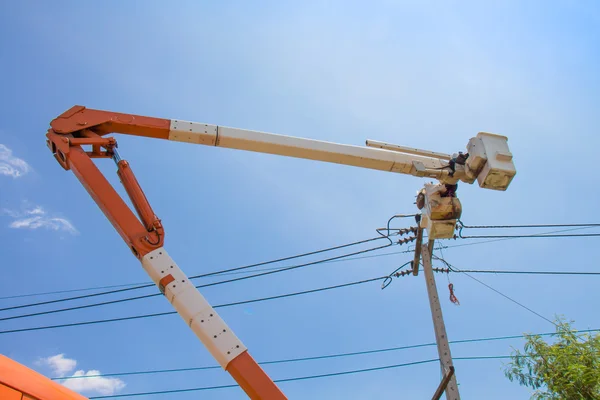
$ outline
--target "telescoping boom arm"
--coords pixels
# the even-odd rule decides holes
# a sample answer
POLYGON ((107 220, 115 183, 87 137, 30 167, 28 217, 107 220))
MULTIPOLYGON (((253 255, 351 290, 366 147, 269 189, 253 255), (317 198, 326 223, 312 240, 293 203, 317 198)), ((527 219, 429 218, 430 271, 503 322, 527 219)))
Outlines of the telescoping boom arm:
POLYGON ((288 156, 436 179, 440 184, 426 186, 422 192, 423 198, 419 207, 424 209, 424 228, 429 229, 430 237, 448 237, 449 227, 453 228, 461 207, 455 195, 457 181, 472 183, 477 179, 481 187, 505 191, 516 173, 505 137, 481 132, 469 141, 467 153, 445 154, 371 141, 367 141, 368 148, 185 121, 164 119, 89 109, 82 106, 74 106, 51 122, 47 135, 47 144, 61 166, 73 172, 104 213, 163 294, 223 368, 227 370, 251 399, 278 400, 287 398, 249 354, 246 348, 167 253, 163 246, 165 234, 161 221, 154 213, 128 162, 119 158, 116 140, 105 135, 117 133, 288 156), (137 213, 137 217, 93 163, 92 158, 112 158, 117 165, 117 172, 137 213))

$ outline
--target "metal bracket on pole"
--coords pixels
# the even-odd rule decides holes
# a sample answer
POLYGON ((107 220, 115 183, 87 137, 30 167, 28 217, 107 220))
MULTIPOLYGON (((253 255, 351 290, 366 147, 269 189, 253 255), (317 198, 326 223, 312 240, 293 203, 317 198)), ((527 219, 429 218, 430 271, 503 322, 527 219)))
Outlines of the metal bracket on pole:
POLYGON ((454 373, 455 370, 453 366, 450 366, 448 371, 444 376, 432 398, 432 400, 439 400, 441 397, 454 373))
POLYGON ((434 240, 430 239, 427 246, 422 246, 423 271, 424 271, 430 305, 441 367, 443 373, 451 369, 452 373, 448 378, 449 382, 445 384, 446 400, 460 400, 460 396, 458 390, 447 335, 436 285, 432 267, 432 255, 434 240))
POLYGON ((419 226, 417 230, 415 245, 415 252, 412 267, 414 277, 415 276, 417 276, 419 271, 419 266, 420 262, 423 237, 423 230, 424 229, 419 226))

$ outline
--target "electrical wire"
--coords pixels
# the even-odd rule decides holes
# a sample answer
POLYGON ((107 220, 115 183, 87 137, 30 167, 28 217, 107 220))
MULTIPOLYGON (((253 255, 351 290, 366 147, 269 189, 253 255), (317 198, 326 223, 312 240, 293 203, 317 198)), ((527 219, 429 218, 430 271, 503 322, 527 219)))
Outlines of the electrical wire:
MULTIPOLYGON (((394 244, 392 243, 386 245, 338 256, 323 260, 319 260, 303 264, 290 266, 246 276, 194 286, 197 288, 204 288, 264 276, 309 266, 329 261, 342 259, 349 256, 360 254, 388 247, 394 244)), ((11 320, 58 313, 77 310, 126 302, 154 297, 163 295, 159 292, 150 294, 119 299, 96 303, 82 305, 59 309, 50 310, 33 313, 12 316, 0 318, 1 321, 11 320)))
MULTIPOLYGON (((363 373, 410 366, 421 365, 440 361, 436 358, 405 363, 344 371, 334 372, 330 373, 273 380, 274 383, 281 383, 304 380, 333 377, 347 375, 363 373)), ((237 384, 215 386, 177 389, 157 391, 97 396, 89 397, 90 400, 127 397, 146 396, 165 394, 171 394, 198 391, 216 390, 220 389, 239 388, 237 384)), ((509 359, 513 357, 509 355, 501 355, 499 356, 478 356, 454 357, 453 360, 464 361, 487 360, 509 359)))
POLYGON ((600 227, 600 223, 590 223, 568 224, 536 224, 514 225, 466 225, 459 221, 459 223, 462 227, 472 229, 505 229, 528 228, 560 228, 583 227, 600 227))
POLYGON ((486 239, 497 239, 520 238, 556 238, 579 237, 596 237, 600 236, 600 233, 570 234, 562 234, 558 232, 543 233, 539 234, 515 235, 474 235, 466 236, 462 234, 463 229, 508 229, 531 228, 555 228, 559 227, 566 228, 576 228, 571 230, 583 229, 587 229, 600 226, 600 224, 593 223, 587 224, 542 224, 520 225, 465 225, 459 219, 458 224, 458 238, 465 239, 473 239, 477 238, 486 239))
POLYGON ((537 275, 562 275, 585 276, 593 276, 600 275, 600 272, 589 272, 567 271, 530 271, 508 270, 460 270, 460 272, 465 273, 500 274, 514 274, 537 275))
POLYGON ((585 237, 600 237, 600 233, 587 233, 585 234, 540 234, 518 235, 486 235, 464 236, 460 236, 461 239, 476 239, 503 238, 562 238, 585 237))
MULTIPOLYGON (((439 361, 439 359, 430 359, 428 360, 424 360, 401 364, 390 365, 354 370, 345 371, 323 374, 274 380, 273 382, 278 383, 314 379, 338 376, 377 371, 395 368, 425 364, 439 361)), ((90 400, 123 397, 146 396, 162 394, 168 394, 219 389, 232 388, 240 387, 237 385, 222 385, 220 386, 203 387, 197 388, 179 389, 149 392, 98 396, 89 397, 90 400)))
MULTIPOLYGON (((81 309, 105 305, 114 304, 122 302, 153 297, 161 295, 157 293, 146 295, 122 299, 67 308, 23 315, 0 318, 0 321, 22 318, 81 309)), ((600 275, 598 272, 576 272, 554 271, 512 271, 490 270, 461 270, 461 272, 468 273, 510 274, 550 275, 600 275)), ((412 251, 408 250, 407 251, 395 252, 351 258, 322 261, 324 263, 346 261, 394 255, 410 253, 412 251)), ((264 269, 258 269, 254 271, 276 271, 282 269, 279 267, 264 269)), ((216 284, 232 282, 230 281, 216 282, 216 284)), ((443 248, 448 248, 457 247, 462 245, 456 246, 446 246, 443 248)), ((223 275, 238 273, 236 271, 231 273, 223 273, 223 275)), ((199 288, 205 287, 203 284, 196 287, 199 288)), ((479 244, 483 241, 478 243, 472 243, 467 245, 479 244)), ((253 275, 248 278, 256 277, 253 275)))
MULTIPOLYGON (((48 295, 82 291, 89 291, 117 287, 123 287, 146 284, 146 282, 141 283, 132 283, 128 284, 104 286, 85 288, 65 290, 50 292, 30 293, 28 294, 0 297, 0 300, 7 299, 48 295)), ((402 251, 354 257, 350 257, 343 259, 323 262, 323 264, 332 263, 344 262, 356 260, 368 259, 403 254, 413 253, 413 250, 406 250, 402 251)), ((219 276, 235 275, 253 272, 269 271, 278 269, 282 267, 271 267, 269 268, 255 269, 251 271, 237 271, 220 273, 219 276)), ((470 245, 474 245, 478 243, 470 243, 470 245)), ((151 286, 155 286, 153 283, 151 286)))
MULTIPOLYGON (((388 247, 393 244, 390 239, 390 244, 379 247, 332 258, 299 265, 282 268, 275 268, 256 270, 265 272, 228 280, 195 286, 201 288, 239 281, 262 276, 281 272, 289 270, 321 263, 343 261, 339 259, 358 254, 388 247)), ((154 297, 161 295, 159 292, 150 294, 90 304, 26 314, 19 315, 0 318, 0 321, 10 320, 57 313, 89 308, 113 304, 154 297)), ((0 311, 17 308, 36 305, 53 303, 63 300, 71 300, 75 298, 61 299, 47 302, 37 303, 0 309, 0 311)), ((386 238, 389 240, 389 236, 388 237, 374 238, 359 242, 352 243, 351 245, 386 238)), ((245 266, 227 270, 233 273, 240 269, 248 268, 250 266, 245 266)), ((597 275, 597 273, 585 273, 574 273, 571 275, 597 275)), ((204 274, 206 275, 227 274, 228 272, 219 271, 214 273, 204 274)), ((76 298, 85 298, 96 296, 97 294, 90 295, 78 296, 76 298)), ((408 251, 389 253, 384 255, 407 253, 408 251)), ((532 312, 537 313, 517 302, 516 303, 532 312)), ((518 272, 504 272, 498 271, 494 273, 520 273, 518 272)), ((536 274, 536 272, 519 272, 525 274, 536 274)), ((497 291, 480 281, 478 282, 487 286, 492 290, 497 291)), ((128 289, 112 291, 112 293, 123 291, 128 289)), ((537 274, 551 274, 546 272, 540 272, 537 274)), ((445 246, 445 248, 458 247, 456 246, 445 246)), ((566 275, 570 273, 555 273, 566 275)), ((264 265, 272 262, 260 263, 264 265)), ((471 276, 471 278, 477 281, 477 279, 471 276)), ((514 300, 507 297, 511 301, 515 302, 514 300)), ((321 250, 317 252, 322 252, 327 250, 321 250)), ((468 275, 469 271, 464 271, 468 275)), ((546 317, 541 317, 548 321, 546 317)), ((153 284, 146 286, 155 286, 153 284)), ((300 256, 292 256, 296 258, 300 256)), ((342 246, 345 247, 349 245, 342 246)))
POLYGON ((403 271, 402 273, 398 272, 405 267, 414 264, 412 260, 403 264, 391 273, 385 277, 382 283, 381 289, 383 290, 384 289, 391 284, 392 281, 394 276, 398 277, 399 276, 404 276, 404 273, 408 273, 410 271, 403 271))
POLYGON ((142 285, 126 288, 108 291, 91 294, 77 296, 65 298, 32 303, 0 308, 0 312, 5 311, 26 308, 44 305, 76 300, 83 299, 112 294, 141 289, 151 287, 156 285, 152 284, 145 284, 142 285))
MULTIPOLYGON (((110 288, 125 287, 131 286, 146 285, 145 287, 155 286, 154 284, 140 283, 130 283, 128 284, 103 286, 75 289, 46 292, 23 294, 0 297, 0 300, 48 295, 69 293, 73 292, 98 290, 110 288)), ((478 245, 483 244, 507 240, 516 239, 514 236, 509 238, 505 238, 490 240, 484 240, 476 242, 472 242, 447 246, 443 246, 444 249, 478 245)), ((410 253, 414 250, 405 250, 405 251, 385 253, 381 254, 350 258, 347 260, 352 260, 383 257, 410 253)), ((541 234, 548 234, 587 229, 593 227, 589 225, 585 225, 585 227, 546 232, 541 234)), ((218 275, 231 275, 239 273, 234 271, 235 272, 222 272, 218 275)), ((97 295, 106 294, 111 294, 110 293, 102 293, 97 295)), ((64 299, 63 301, 67 301, 72 299, 64 299)), ((329 261, 333 263, 338 261, 329 261)), ((272 269, 277 269, 277 267, 273 267, 272 269)), ((254 271, 260 271, 261 269, 258 269, 254 271)), ((30 306, 38 305, 36 303, 30 306)), ((0 309, 1 312, 5 309, 0 309)), ((391 227, 390 230, 394 230, 391 227)))
MULTIPOLYGON (((459 244, 448 246, 443 246, 443 248, 453 248, 471 246, 508 240, 512 240, 517 239, 522 237, 508 237, 506 238, 498 238, 489 240, 485 240, 474 242, 459 244)), ((544 232, 541 234, 543 235, 566 232, 582 230, 593 228, 589 226, 585 227, 574 228, 544 232)), ((454 239, 464 239, 458 236, 454 239)))
MULTIPOLYGON (((295 358, 260 362, 259 365, 265 365, 300 362, 345 357, 371 354, 424 347, 436 346, 435 342, 423 344, 397 347, 379 349, 360 351, 343 353, 326 355, 295 358)), ((120 373, 112 373, 92 375, 79 375, 63 377, 57 377, 51 378, 52 380, 85 379, 87 378, 137 375, 156 374, 165 373, 184 372, 202 370, 221 369, 222 367, 218 365, 212 366, 170 369, 126 372, 120 373)))
MULTIPOLYGON (((265 365, 300 362, 347 357, 388 352, 436 346, 435 342, 393 347, 359 351, 297 358, 293 358, 259 362, 260 365, 265 365)), ((53 377, 52 380, 59 380, 82 379, 104 377, 157 374, 195 371, 204 370, 221 369, 222 367, 217 364, 212 366, 208 366, 181 368, 154 370, 121 372, 90 375, 78 375, 62 377, 53 377)), ((523 335, 511 335, 507 336, 469 339, 449 341, 450 344, 469 343, 505 340, 519 339, 523 339, 523 335)), ((556 332, 547 332, 545 333, 531 334, 537 336, 551 336, 556 335, 556 332)), ((600 329, 591 329, 587 330, 578 331, 579 333, 594 332, 600 331, 600 329)), ((453 359, 461 359, 458 357, 453 357, 453 359)))
MULTIPOLYGON (((177 314, 176 310, 165 312, 147 314, 107 319, 60 324, 54 325, 15 329, 0 331, 0 334, 18 333, 23 332, 43 330, 88 325, 92 325, 106 323, 148 318, 177 314)), ((273 296, 228 303, 213 306, 215 309, 272 300, 325 291, 346 287, 358 285, 384 279, 385 276, 373 278, 325 287, 297 292, 289 293, 273 296)))
POLYGON ((386 228, 382 228, 376 229, 377 233, 384 237, 388 237, 392 234, 390 234, 390 230, 400 230, 398 229, 394 229, 390 228, 390 225, 391 221, 397 218, 401 218, 418 217, 416 216, 420 214, 397 214, 393 216, 387 221, 386 228), (384 234, 380 232, 384 230, 386 230, 387 234, 384 234))
POLYGON ((465 272, 453 266, 444 259, 434 255, 431 255, 436 259, 444 263, 451 271, 463 273, 467 276, 484 286, 500 295, 505 298, 521 307, 535 315, 541 318, 555 326, 557 326, 557 324, 551 320, 544 316, 521 303, 507 295, 501 292, 480 280, 465 272))
MULTIPOLYGON (((382 237, 376 237, 359 241, 333 247, 292 256, 281 258, 274 260, 237 267, 208 273, 192 276, 187 279, 196 279, 230 272, 243 270, 251 268, 275 263, 331 251, 336 250, 383 239, 382 237)), ((97 293, 77 296, 40 302, 19 305, 10 307, 0 308, 0 311, 5 311, 24 308, 57 303, 61 302, 70 301, 106 295, 128 291, 141 289, 155 286, 154 282, 127 288, 101 292, 97 293)))
POLYGON ((0 297, 0 300, 4 300, 20 298, 42 296, 79 292, 105 289, 120 288, 134 286, 143 285, 148 282, 138 283, 119 284, 102 286, 74 289, 68 289, 55 291, 43 292, 20 294, 4 296, 0 297))

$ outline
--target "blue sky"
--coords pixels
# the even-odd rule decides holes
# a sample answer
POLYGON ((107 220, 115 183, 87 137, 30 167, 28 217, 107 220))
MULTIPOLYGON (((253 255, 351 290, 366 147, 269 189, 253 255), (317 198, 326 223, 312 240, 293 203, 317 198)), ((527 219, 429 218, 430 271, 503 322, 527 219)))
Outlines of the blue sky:
MULTIPOLYGON (((0 86, 2 90, 0 113, 0 232, 4 277, 0 282, 1 293, 8 295, 147 281, 144 271, 71 172, 62 171, 44 145, 49 121, 73 105, 230 126, 360 145, 368 138, 442 152, 460 151, 479 130, 508 135, 518 173, 508 192, 495 192, 461 184, 460 191, 465 224, 492 224, 597 222, 596 180, 600 90, 600 8, 594 1, 398 2, 225 2, 221 3, 136 1, 123 2, 25 1, 0 4, 0 86)), ((419 178, 260 154, 119 136, 120 155, 129 161, 167 232, 165 247, 189 275, 258 262, 372 237, 392 214, 414 212, 414 195, 423 183, 419 178)), ((382 292, 377 283, 311 295, 220 310, 223 317, 260 361, 426 343, 434 339, 423 277, 399 279, 382 292)), ((46 374, 76 370, 110 372, 214 365, 210 355, 176 315, 138 321, 2 335, 0 352, 46 374)), ((445 259, 461 268, 595 271, 597 238, 512 240, 444 250, 445 259)), ((553 331, 553 326, 463 275, 452 275, 460 308, 447 301, 446 276, 437 277, 450 339, 461 339, 553 331)), ((477 276, 482 280, 546 317, 564 313, 579 329, 600 328, 595 305, 600 301, 595 277, 477 276)), ((434 363, 419 366, 280 385, 290 399, 428 398, 439 382, 439 368, 434 363)), ((410 258, 402 254, 331 264, 206 289, 203 294, 214 304, 314 288, 387 274, 410 258)), ((274 379, 417 361, 436 357, 435 347, 389 353, 264 367, 274 379)), ((456 361, 462 398, 528 398, 529 391, 503 377, 501 361, 456 361)), ((121 378, 83 392, 91 397, 111 388, 123 393, 227 384, 232 381, 222 370, 121 378)), ((1 323, 0 330, 171 310, 164 298, 149 300, 1 323)), ((453 345, 453 356, 506 355, 520 340, 453 345)), ((244 399, 239 389, 201 393, 204 399, 244 399)), ((112 161, 99 161, 100 169, 118 186, 112 161)), ((198 399, 197 393, 152 398, 198 399)), ((3 307, 31 299, 0 300, 3 307)))

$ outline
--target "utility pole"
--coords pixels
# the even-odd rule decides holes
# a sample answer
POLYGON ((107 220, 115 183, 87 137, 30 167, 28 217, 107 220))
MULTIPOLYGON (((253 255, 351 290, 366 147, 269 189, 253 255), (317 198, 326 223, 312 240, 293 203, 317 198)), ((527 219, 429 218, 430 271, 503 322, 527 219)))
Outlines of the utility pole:
POLYGON ((432 268, 432 255, 434 240, 430 239, 427 246, 422 246, 423 270, 425 277, 432 316, 441 368, 444 377, 434 397, 436 400, 440 398, 442 392, 445 390, 447 400, 460 400, 450 349, 437 289, 432 268))

